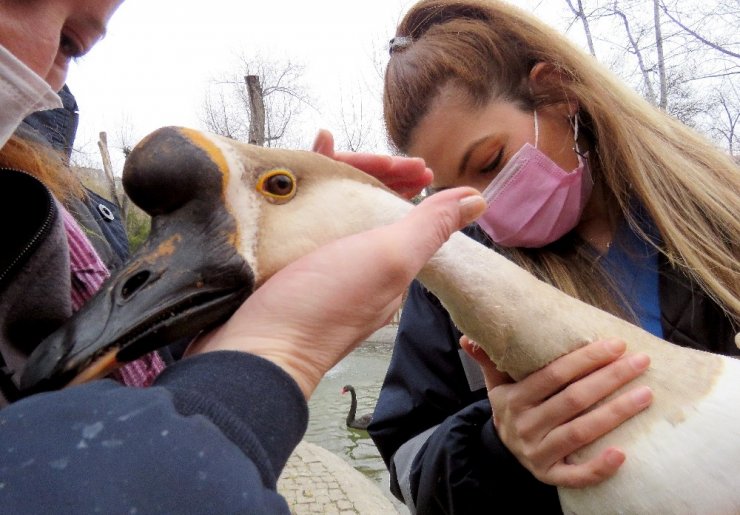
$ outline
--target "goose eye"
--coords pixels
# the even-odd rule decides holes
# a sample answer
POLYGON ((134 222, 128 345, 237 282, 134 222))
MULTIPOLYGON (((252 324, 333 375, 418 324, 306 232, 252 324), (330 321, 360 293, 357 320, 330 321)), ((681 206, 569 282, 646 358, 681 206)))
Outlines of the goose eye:
POLYGON ((270 201, 278 203, 288 201, 295 195, 296 189, 296 178, 289 170, 283 169, 275 169, 267 172, 260 177, 256 187, 258 191, 270 201))

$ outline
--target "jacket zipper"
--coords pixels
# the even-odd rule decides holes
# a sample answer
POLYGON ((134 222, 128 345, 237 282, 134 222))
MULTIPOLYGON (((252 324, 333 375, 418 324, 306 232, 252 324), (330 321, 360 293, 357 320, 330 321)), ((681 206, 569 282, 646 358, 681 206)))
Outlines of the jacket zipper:
MULTIPOLYGON (((31 252, 42 238, 49 230, 55 218, 56 212, 54 208, 54 199, 47 187, 42 183, 47 194, 49 201, 46 215, 42 224, 20 253, 16 257, 5 269, 0 271, 0 284, 2 284, 3 280, 9 275, 21 260, 31 252)), ((34 178, 35 181, 39 179, 24 171, 12 168, 1 168, 0 172, 6 171, 17 172, 34 178)))

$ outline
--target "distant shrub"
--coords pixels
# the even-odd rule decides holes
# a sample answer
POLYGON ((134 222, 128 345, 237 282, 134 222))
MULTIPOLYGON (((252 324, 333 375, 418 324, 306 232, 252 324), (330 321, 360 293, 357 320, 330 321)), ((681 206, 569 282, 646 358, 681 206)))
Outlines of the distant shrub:
POLYGON ((128 206, 128 212, 126 220, 126 230, 129 241, 129 245, 131 252, 136 251, 143 243, 147 238, 150 232, 151 226, 151 217, 142 210, 127 200, 128 206))

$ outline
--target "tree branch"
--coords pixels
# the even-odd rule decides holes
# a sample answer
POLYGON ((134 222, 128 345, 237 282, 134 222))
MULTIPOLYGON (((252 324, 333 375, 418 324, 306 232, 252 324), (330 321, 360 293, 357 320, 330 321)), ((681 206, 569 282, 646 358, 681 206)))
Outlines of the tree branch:
POLYGON ((740 58, 740 54, 728 50, 718 44, 715 43, 708 40, 701 35, 684 24, 671 14, 663 2, 659 0, 660 7, 663 12, 670 20, 699 41, 723 54, 736 58, 740 58))

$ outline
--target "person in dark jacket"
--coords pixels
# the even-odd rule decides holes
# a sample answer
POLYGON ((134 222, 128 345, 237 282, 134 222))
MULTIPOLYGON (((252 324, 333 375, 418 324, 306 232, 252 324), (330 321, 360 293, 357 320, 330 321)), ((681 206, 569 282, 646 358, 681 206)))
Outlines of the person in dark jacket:
MULTIPOLYGON (((119 205, 95 192, 80 181, 80 195, 67 197, 66 207, 80 226, 108 271, 117 270, 130 256, 130 245, 123 213, 119 205)), ((65 164, 71 166, 71 159, 79 121, 79 108, 75 97, 66 83, 58 93, 62 104, 60 108, 34 112, 25 118, 15 133, 20 138, 49 145, 62 159, 65 164)), ((189 338, 156 350, 166 365, 180 358, 189 343, 189 338)))
MULTIPOLYGON (((118 268, 130 255, 129 242, 122 213, 119 206, 84 186, 84 193, 79 203, 75 202, 73 211, 77 220, 86 230, 88 235, 95 234, 90 240, 109 271, 118 268)), ((24 119, 16 133, 27 139, 40 139, 60 154, 68 165, 71 160, 80 116, 77 100, 66 83, 58 93, 62 103, 60 108, 34 112, 24 119)))
MULTIPOLYGON (((119 207, 86 187, 79 180, 70 169, 67 179, 75 194, 66 195, 60 209, 69 217, 64 224, 68 239, 73 239, 72 234, 85 234, 78 239, 79 245, 69 245, 76 253, 71 253, 72 268, 75 278, 70 286, 73 297, 78 295, 80 302, 91 295, 109 272, 119 267, 130 255, 125 224, 119 207), (94 275, 89 273, 90 267, 98 269, 94 275)), ((30 157, 33 163, 48 161, 49 165, 65 169, 69 166, 79 118, 77 102, 69 87, 65 84, 58 93, 62 107, 35 112, 24 118, 16 130, 13 138, 0 158, 4 166, 32 171, 41 168, 27 163, 30 157)), ((113 374, 126 384, 142 386, 148 385, 172 358, 169 348, 163 348, 127 365, 113 374)), ((0 381, 0 391, 8 401, 19 396, 12 376, 16 376, 22 362, 12 359, 7 363, 0 353, 0 366, 4 372, 0 381)), ((38 305, 32 302, 14 308, 8 318, 9 325, 32 323, 38 305)), ((5 193, 10 197, 32 199, 34 194, 25 195, 23 186, 16 182, 13 186, 6 186, 5 193)), ((3 218, 12 216, 13 202, 4 203, 3 218)), ((51 304, 57 308, 63 306, 51 299, 51 304)), ((3 182, 11 175, 7 172, 3 182)), ((75 311, 80 305, 73 305, 75 311)), ((16 301, 22 297, 15 295, 16 301)))
MULTIPOLYGON (((672 343, 737 357, 736 335, 740 318, 740 219, 740 176, 736 163, 701 136, 642 99, 557 32, 527 13, 497 0, 422 0, 408 10, 390 43, 390 57, 385 74, 384 111, 389 138, 402 155, 422 157, 434 172, 432 191, 465 185, 481 190, 489 206, 468 233, 540 278, 574 297, 630 321, 672 343)), ((595 440, 651 404, 652 392, 644 387, 629 388, 629 382, 649 367, 649 356, 627 353, 621 340, 597 341, 560 358, 517 383, 498 371, 485 354, 457 330, 439 301, 418 283, 413 283, 403 311, 391 362, 368 430, 391 473, 391 491, 416 514, 471 513, 478 511, 561 513, 556 486, 577 488, 595 484, 615 474, 628 455, 611 447, 583 464, 568 463, 568 454, 595 440), (592 411, 593 405, 627 384, 627 391, 592 411), (547 412, 558 412, 566 422, 555 423, 547 412)))

